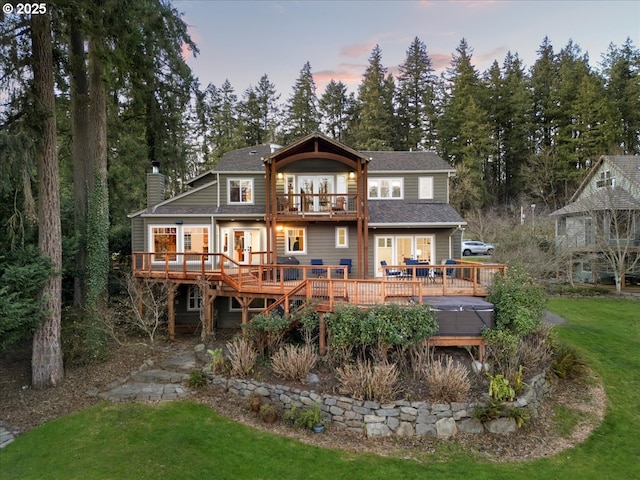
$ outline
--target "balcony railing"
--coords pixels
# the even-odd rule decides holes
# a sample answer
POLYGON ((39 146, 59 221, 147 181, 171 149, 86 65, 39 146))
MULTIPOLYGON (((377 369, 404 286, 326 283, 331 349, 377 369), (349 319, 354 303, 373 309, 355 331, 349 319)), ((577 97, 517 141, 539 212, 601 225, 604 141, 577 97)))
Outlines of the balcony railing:
POLYGON ((309 215, 334 217, 355 216, 358 209, 358 194, 277 194, 277 215, 282 216, 304 216, 309 215))

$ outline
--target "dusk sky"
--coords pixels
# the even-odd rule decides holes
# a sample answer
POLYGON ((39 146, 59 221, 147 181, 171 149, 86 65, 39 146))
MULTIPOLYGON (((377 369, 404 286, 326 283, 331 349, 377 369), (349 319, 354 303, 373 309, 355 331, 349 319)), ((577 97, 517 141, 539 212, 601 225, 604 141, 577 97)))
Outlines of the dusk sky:
POLYGON ((571 40, 589 55, 591 67, 598 67, 610 43, 620 46, 630 37, 636 49, 640 47, 640 0, 605 1, 581 0, 557 1, 494 0, 350 1, 304 1, 300 0, 226 1, 180 0, 173 3, 188 25, 190 33, 201 53, 188 61, 203 88, 212 83, 218 87, 228 78, 239 98, 250 85, 255 86, 265 73, 285 101, 291 95, 293 85, 305 63, 310 62, 319 97, 330 79, 342 80, 354 93, 361 80, 373 47, 378 43, 382 52, 382 63, 395 77, 398 65, 405 61, 407 49, 416 36, 424 43, 437 74, 447 68, 462 37, 473 50, 472 60, 480 74, 496 60, 501 67, 508 51, 518 54, 528 70, 535 62, 539 47, 547 35, 556 53, 571 40))

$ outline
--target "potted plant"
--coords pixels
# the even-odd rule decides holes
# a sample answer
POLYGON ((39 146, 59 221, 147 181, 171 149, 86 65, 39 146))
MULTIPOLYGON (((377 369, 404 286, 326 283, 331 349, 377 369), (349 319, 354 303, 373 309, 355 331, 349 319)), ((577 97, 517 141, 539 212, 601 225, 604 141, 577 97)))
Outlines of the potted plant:
POLYGON ((274 423, 277 419, 277 411, 274 405, 267 403, 260 407, 260 415, 264 422, 269 423, 274 423))
POLYGON ((320 433, 324 432, 325 428, 323 421, 323 413, 318 404, 316 402, 313 407, 303 409, 297 414, 296 425, 313 430, 316 433, 320 433))
POLYGON ((255 412, 259 412, 262 404, 262 395, 256 392, 251 392, 247 397, 247 404, 250 411, 255 412))

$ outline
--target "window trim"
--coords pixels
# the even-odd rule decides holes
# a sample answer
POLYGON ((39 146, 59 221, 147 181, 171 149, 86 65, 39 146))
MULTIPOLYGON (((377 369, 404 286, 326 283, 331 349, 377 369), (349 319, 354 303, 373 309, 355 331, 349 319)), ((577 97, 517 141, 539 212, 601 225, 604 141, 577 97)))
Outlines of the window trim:
POLYGON ((202 296, 200 288, 196 285, 188 285, 186 310, 189 312, 200 311, 202 307, 202 296))
POLYGON ((284 245, 285 255, 306 255, 307 253, 308 236, 307 232, 307 228, 302 226, 298 226, 294 227, 284 227, 283 233, 284 235, 284 245), (303 250, 291 250, 289 247, 289 243, 288 241, 289 237, 288 232, 293 230, 302 231, 303 243, 303 250))
POLYGON ((404 177, 373 177, 367 179, 367 198, 373 200, 404 200, 404 177), (380 195, 381 188, 379 183, 383 181, 389 181, 390 185, 389 192, 390 196, 386 196, 384 197, 380 195), (394 181, 399 181, 400 185, 400 197, 393 197, 393 187, 392 185, 394 181), (378 182, 378 192, 377 196, 371 196, 371 182, 378 182))
POLYGON ((335 228, 335 248, 339 248, 341 249, 345 248, 349 248, 349 230, 347 226, 339 226, 335 228), (344 243, 340 243, 340 232, 344 230, 344 243))
MULTIPOLYGON (((185 255, 188 255, 194 252, 186 252, 185 250, 184 239, 185 229, 190 228, 201 228, 207 231, 207 248, 210 252, 211 244, 211 224, 188 224, 184 225, 180 224, 171 224, 163 223, 161 224, 148 224, 148 237, 147 242, 148 246, 148 250, 152 255, 152 262, 157 263, 163 263, 166 261, 162 258, 156 258, 157 253, 155 252, 154 229, 164 228, 162 229, 174 228, 176 231, 176 252, 167 252, 175 256, 174 260, 169 260, 169 263, 183 263, 185 255)), ((187 263, 199 262, 201 260, 186 260, 187 263)))
MULTIPOLYGON (((227 180, 227 204, 232 205, 253 205, 255 202, 255 182, 253 177, 229 177, 227 180), (242 189, 242 182, 249 182, 251 191, 251 201, 243 201, 240 199, 239 201, 231 201, 231 182, 236 182, 234 181, 240 182, 240 189, 242 189)), ((239 197, 241 198, 241 191, 239 197)))
MULTIPOLYGON (((253 301, 262 300, 264 301, 264 306, 256 307, 249 307, 248 310, 251 311, 262 311, 268 307, 269 303, 267 298, 253 298, 255 299, 251 302, 253 303, 253 301)), ((228 306, 229 312, 240 312, 242 311, 242 307, 237 307, 237 308, 233 306, 234 297, 227 297, 229 298, 229 302, 228 306)))
POLYGON ((418 199, 430 200, 434 199, 434 176, 423 176, 419 177, 418 188, 418 199), (428 181, 430 183, 429 188, 429 192, 430 196, 423 196, 422 191, 423 193, 423 183, 428 181))

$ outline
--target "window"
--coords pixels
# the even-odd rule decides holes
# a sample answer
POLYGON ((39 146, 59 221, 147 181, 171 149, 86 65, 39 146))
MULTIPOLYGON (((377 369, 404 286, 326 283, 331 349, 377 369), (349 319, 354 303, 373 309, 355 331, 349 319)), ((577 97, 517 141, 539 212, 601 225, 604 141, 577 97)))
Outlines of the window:
MULTIPOLYGON (((249 305, 249 311, 261 311, 267 308, 269 304, 268 299, 264 298, 255 298, 249 305)), ((229 303, 229 311, 241 311, 242 309, 240 302, 234 297, 229 297, 230 302, 229 303)))
POLYGON ((189 285, 188 291, 187 302, 187 311, 198 311, 201 309, 202 301, 202 297, 200 289, 197 285, 189 285))
POLYGON ((163 260, 167 259, 170 261, 176 261, 177 243, 177 227, 152 227, 151 232, 151 243, 154 254, 155 252, 154 260, 163 260))
POLYGON ((253 179, 228 179, 228 197, 229 195, 228 203, 232 203, 253 204, 253 179))
POLYGON ((285 231, 285 252, 288 254, 302 253, 306 253, 306 229, 302 228, 286 228, 285 231))
POLYGON ((557 219, 557 235, 559 236, 566 235, 567 223, 567 218, 565 217, 561 217, 557 219))
POLYGON ((434 199, 433 190, 433 177, 419 177, 419 199, 434 199))
POLYGON ((606 171, 601 171, 600 174, 599 178, 596 183, 597 188, 601 188, 606 187, 613 186, 615 182, 611 175, 611 172, 608 170, 604 170, 606 171))
POLYGON ((348 248, 348 227, 336 227, 336 235, 335 248, 348 248))
POLYGON ((403 199, 403 178, 374 178, 368 180, 368 194, 370 199, 403 199))
POLYGON ((203 225, 180 225, 176 226, 150 226, 149 230, 150 246, 151 251, 155 254, 152 259, 155 261, 201 261, 200 255, 180 255, 186 253, 196 254, 203 253, 208 253, 209 245, 209 226, 203 225))

